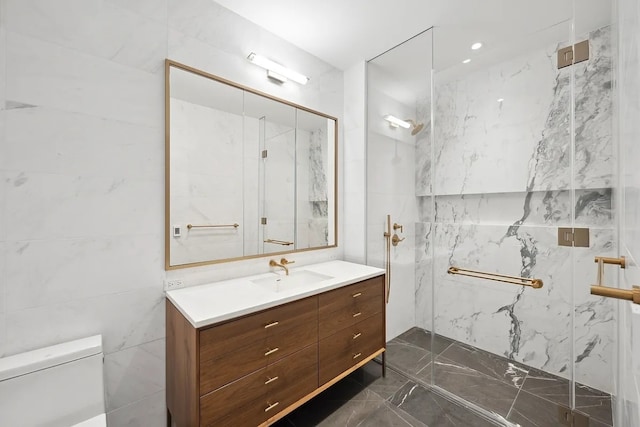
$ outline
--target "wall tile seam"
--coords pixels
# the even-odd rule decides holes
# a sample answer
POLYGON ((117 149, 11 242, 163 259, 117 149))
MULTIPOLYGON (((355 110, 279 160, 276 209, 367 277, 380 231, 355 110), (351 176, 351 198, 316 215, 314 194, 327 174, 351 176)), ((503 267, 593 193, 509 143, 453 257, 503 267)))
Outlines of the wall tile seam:
MULTIPOLYGON (((147 74, 150 76, 164 75, 164 58, 162 58, 162 62, 158 66, 157 71, 153 72, 127 64, 115 61, 107 57, 97 55, 72 47, 46 39, 23 33, 5 28, 6 38, 6 49, 7 51, 10 45, 9 35, 15 35, 55 46, 66 51, 82 56, 88 57, 113 64, 127 69, 137 71, 143 74, 147 74)), ((168 41, 166 47, 165 51, 168 51, 168 41)), ((6 69, 5 71, 5 77, 6 75, 6 69)))
MULTIPOLYGON (((84 235, 80 237, 54 237, 38 238, 16 239, 5 238, 5 240, 0 240, 0 242, 7 244, 35 243, 56 242, 71 242, 98 241, 107 241, 116 239, 121 240, 125 240, 129 237, 133 238, 148 237, 158 238, 164 243, 164 233, 160 231, 156 233, 129 233, 131 232, 124 233, 93 235, 84 235)), ((164 255, 164 247, 162 244, 158 250, 164 255)))
POLYGON ((126 404, 117 408, 112 409, 106 412, 107 416, 108 416, 117 412, 133 406, 142 402, 146 400, 151 400, 151 398, 154 398, 159 395, 165 395, 166 393, 166 387, 161 390, 157 391, 142 398, 126 404))
MULTIPOLYGON (((6 109, 0 108, 0 112, 5 112, 5 135, 7 126, 6 124, 10 115, 14 114, 13 111, 21 111, 33 109, 41 109, 45 112, 63 113, 71 115, 77 115, 79 120, 84 116, 99 119, 103 121, 112 122, 145 129, 162 132, 162 137, 158 139, 163 148, 165 143, 164 134, 165 129, 164 122, 164 105, 162 108, 163 113, 162 124, 154 125, 153 126, 146 124, 101 116, 84 112, 75 111, 52 106, 42 105, 35 105, 35 106, 23 109, 6 109)), ((18 102, 22 102, 21 100, 11 99, 10 101, 18 102)), ((151 145, 151 143, 144 143, 144 145, 151 145)))
MULTIPOLYGON (((162 301, 165 297, 164 285, 161 280, 156 286, 146 286, 146 287, 129 290, 116 292, 112 292, 67 300, 52 303, 50 302, 44 303, 40 305, 25 307, 14 310, 7 309, 3 314, 14 314, 23 312, 50 308, 64 306, 70 304, 86 301, 103 299, 104 297, 111 296, 125 296, 128 294, 132 294, 153 291, 158 291, 158 296, 162 295, 162 301)), ((130 347, 138 345, 139 344, 135 344, 127 347, 120 347, 115 351, 120 351, 130 347)), ((149 342, 151 342, 161 338, 155 338, 149 342)), ((114 352, 105 352, 105 354, 112 353, 114 352)))

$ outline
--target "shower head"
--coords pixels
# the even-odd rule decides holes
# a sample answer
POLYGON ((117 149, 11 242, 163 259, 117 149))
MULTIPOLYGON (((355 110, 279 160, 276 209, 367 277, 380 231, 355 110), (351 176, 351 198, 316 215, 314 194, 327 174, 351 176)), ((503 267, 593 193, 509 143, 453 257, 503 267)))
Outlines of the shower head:
POLYGON ((424 127, 424 124, 422 123, 416 123, 414 120, 410 119, 405 119, 406 122, 410 123, 412 128, 411 133, 412 136, 414 136, 418 134, 424 127))

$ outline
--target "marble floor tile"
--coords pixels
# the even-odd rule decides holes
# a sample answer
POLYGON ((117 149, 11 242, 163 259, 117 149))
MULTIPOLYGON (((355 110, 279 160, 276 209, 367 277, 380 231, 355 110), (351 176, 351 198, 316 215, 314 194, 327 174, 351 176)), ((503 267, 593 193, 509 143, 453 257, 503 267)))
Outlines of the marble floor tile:
POLYGON ((399 389, 408 382, 407 378, 390 369, 386 369, 386 376, 382 378, 382 367, 377 363, 372 361, 367 364, 350 375, 348 376, 353 379, 365 387, 377 394, 385 400, 394 394, 399 389))
POLYGON ((532 368, 530 368, 521 389, 530 393, 549 400, 556 403, 566 406, 570 405, 569 395, 570 389, 570 382, 566 379, 532 368))
POLYGON ((435 335, 432 343, 432 333, 419 327, 413 327, 396 338, 398 339, 420 347, 435 354, 440 354, 450 346, 455 341, 440 335, 435 335))
POLYGON ((485 427, 494 425, 465 408, 459 406, 429 391, 423 387, 411 382, 409 382, 399 390, 390 400, 391 403, 421 422, 428 426, 437 427, 485 427))
POLYGON ((386 359, 388 366, 392 366, 402 373, 404 373, 410 376, 414 375, 431 362, 431 352, 412 344, 399 340, 395 339, 387 343, 386 352, 386 359))
POLYGON ((491 412, 494 412, 506 417, 518 393, 519 389, 514 386, 497 379, 485 375, 467 366, 461 365, 456 362, 439 357, 434 366, 434 380, 433 384, 449 392, 481 407, 491 412))
POLYGON ((323 426, 356 426, 384 404, 384 399, 352 378, 347 377, 326 390, 278 422, 278 427, 287 427, 291 425, 298 427, 323 426))
POLYGON ((458 343, 454 343, 438 356, 438 358, 445 358, 455 362, 459 365, 469 367, 481 373, 517 387, 521 386, 528 372, 529 368, 500 356, 469 346, 458 343))
POLYGON ((609 425, 613 425, 612 416, 612 411, 611 396, 606 393, 581 384, 576 384, 575 391, 575 395, 576 409, 588 415, 592 418, 609 425))
POLYGON ((419 382, 424 385, 431 385, 432 377, 432 364, 430 363, 417 373, 413 378, 419 382))
POLYGON ((559 423, 557 404, 542 398, 521 390, 517 397, 508 417, 509 421, 517 423, 522 427, 560 427, 563 425, 559 423))
POLYGON ((385 404, 372 413, 357 426, 360 427, 379 427, 383 426, 388 427, 429 427, 409 414, 387 402, 385 404))

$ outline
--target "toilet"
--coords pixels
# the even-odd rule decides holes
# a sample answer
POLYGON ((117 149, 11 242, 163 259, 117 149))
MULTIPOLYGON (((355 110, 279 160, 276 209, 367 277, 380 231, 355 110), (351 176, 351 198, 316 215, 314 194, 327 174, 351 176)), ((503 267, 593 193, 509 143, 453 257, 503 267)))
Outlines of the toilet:
POLYGON ((0 358, 0 426, 14 426, 27 427, 36 426, 59 427, 79 426, 86 427, 106 427, 104 396, 102 336, 97 335, 81 339, 2 358, 0 358))

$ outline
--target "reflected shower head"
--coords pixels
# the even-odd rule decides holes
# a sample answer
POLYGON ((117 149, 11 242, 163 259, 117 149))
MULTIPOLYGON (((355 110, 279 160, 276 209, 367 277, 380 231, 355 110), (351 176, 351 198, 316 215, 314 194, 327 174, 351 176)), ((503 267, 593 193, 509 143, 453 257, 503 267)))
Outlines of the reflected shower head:
POLYGON ((405 119, 406 122, 410 123, 412 128, 411 133, 412 136, 414 136, 418 134, 424 127, 424 124, 422 123, 416 123, 414 120, 410 119, 405 119))

